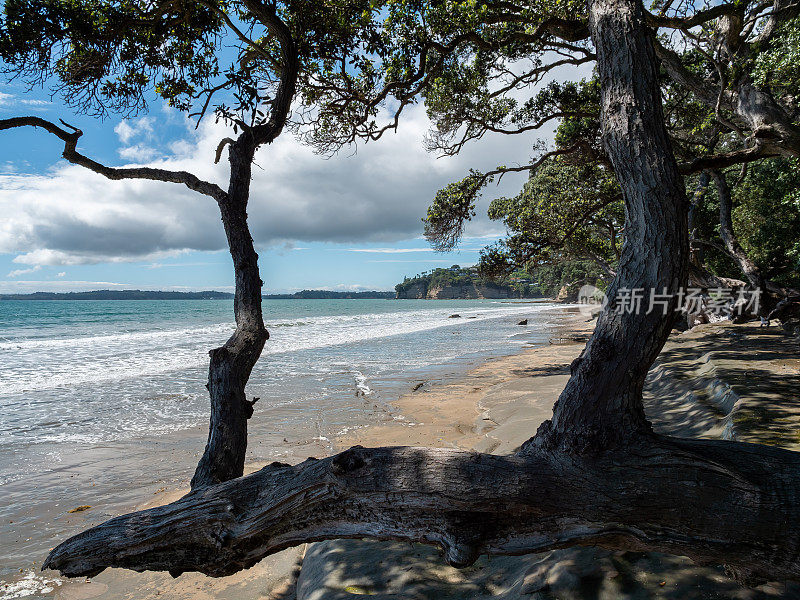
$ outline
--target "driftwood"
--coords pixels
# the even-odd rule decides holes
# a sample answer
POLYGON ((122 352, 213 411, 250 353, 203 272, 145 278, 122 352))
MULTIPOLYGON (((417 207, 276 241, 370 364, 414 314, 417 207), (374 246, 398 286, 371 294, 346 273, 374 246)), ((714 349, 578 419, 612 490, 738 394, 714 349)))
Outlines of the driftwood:
POLYGON ((222 577, 252 566, 266 555, 303 542, 337 538, 369 538, 405 540, 443 546, 446 561, 455 566, 471 565, 481 553, 514 555, 576 545, 658 551, 689 556, 699 563, 716 564, 722 560, 744 579, 800 579, 800 455, 775 448, 734 442, 668 439, 653 436, 620 450, 580 459, 535 448, 508 457, 441 449, 409 448, 351 449, 333 457, 290 466, 276 463, 248 476, 194 491, 172 504, 118 517, 84 532, 54 549, 44 566, 71 576, 94 576, 108 566, 138 570, 169 570, 174 576, 189 570, 222 577))

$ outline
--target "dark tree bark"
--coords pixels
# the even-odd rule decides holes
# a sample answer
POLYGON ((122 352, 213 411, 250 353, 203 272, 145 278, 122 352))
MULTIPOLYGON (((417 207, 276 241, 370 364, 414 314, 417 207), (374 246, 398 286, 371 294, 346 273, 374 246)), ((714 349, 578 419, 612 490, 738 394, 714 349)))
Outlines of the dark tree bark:
POLYGON ((417 448, 353 448, 332 458, 308 460, 296 466, 274 464, 248 476, 194 492, 169 505, 118 517, 68 540, 53 550, 45 565, 69 576, 93 576, 107 567, 167 571, 176 576, 185 571, 197 571, 222 577, 252 566, 267 555, 301 543, 336 538, 369 538, 413 541, 443 546, 446 561, 455 566, 471 565, 481 553, 517 555, 576 545, 595 545, 613 549, 646 550, 685 555, 702 564, 725 564, 750 580, 800 579, 800 455, 779 448, 721 441, 652 438, 649 443, 583 458, 541 450, 520 455, 498 456, 445 449, 417 448))
POLYGON ((247 420, 252 416, 254 400, 249 402, 244 391, 251 372, 258 359, 269 336, 263 322, 261 302, 261 281, 258 266, 258 259, 247 222, 247 213, 254 148, 248 132, 231 145, 229 156, 231 169, 229 190, 225 201, 220 203, 220 209, 235 273, 235 288, 234 311, 237 329, 224 346, 211 351, 208 384, 211 406, 208 442, 191 481, 192 489, 239 477, 243 474, 247 442, 247 420))
POLYGON ((246 6, 258 16, 280 44, 282 64, 281 80, 272 103, 269 121, 246 130, 234 141, 225 139, 219 147, 229 141, 230 182, 225 201, 219 203, 223 223, 235 272, 235 290, 234 309, 237 329, 225 345, 210 352, 210 361, 208 387, 211 403, 211 414, 207 444, 191 482, 192 490, 242 476, 247 445, 247 420, 252 416, 255 400, 247 401, 245 386, 269 336, 263 322, 261 302, 262 281, 258 269, 258 258, 247 223, 247 207, 250 193, 251 173, 254 156, 260 146, 270 143, 279 136, 285 126, 295 93, 299 68, 297 48, 289 30, 272 9, 256 1, 247 1, 246 6))
POLYGON ((720 237, 724 243, 729 255, 735 260, 747 279, 754 288, 766 293, 767 288, 765 279, 762 272, 749 257, 739 242, 733 228, 732 215, 732 200, 731 191, 724 173, 715 169, 711 174, 718 192, 719 206, 720 237))
MULTIPOLYGON (((654 434, 644 416, 641 394, 644 377, 670 331, 673 314, 616 312, 614 301, 602 316, 549 420, 518 454, 505 457, 449 450, 417 448, 354 448, 333 457, 292 466, 275 463, 249 476, 198 489, 170 505, 119 517, 71 538, 54 549, 44 565, 72 576, 96 574, 107 567, 168 570, 175 575, 192 569, 220 577, 251 566, 266 555, 303 542, 346 537, 411 540, 443 546, 448 563, 461 567, 473 563, 480 553, 515 555, 580 544, 684 554, 701 563, 725 563, 747 579, 800 579, 800 454, 774 448, 734 442, 668 439, 654 434)), ((663 122, 651 33, 645 26, 642 0, 590 0, 590 27, 597 52, 601 82, 604 143, 622 187, 626 205, 626 241, 612 295, 625 288, 675 294, 685 282, 687 269, 687 201, 663 122)))
POLYGON ((572 365, 572 376, 556 404, 552 420, 542 425, 532 443, 571 452, 590 452, 610 448, 652 432, 643 412, 642 389, 646 374, 670 333, 676 301, 673 296, 667 311, 657 310, 645 315, 650 292, 676 294, 686 280, 688 248, 687 221, 688 206, 683 181, 669 143, 664 121, 651 31, 644 25, 644 8, 637 0, 590 0, 590 27, 597 52, 597 66, 601 84, 601 120, 604 145, 622 189, 626 208, 625 241, 617 277, 609 289, 609 307, 599 318, 595 331, 582 355, 572 365), (618 292, 640 289, 645 296, 641 311, 626 312, 616 301, 618 292))

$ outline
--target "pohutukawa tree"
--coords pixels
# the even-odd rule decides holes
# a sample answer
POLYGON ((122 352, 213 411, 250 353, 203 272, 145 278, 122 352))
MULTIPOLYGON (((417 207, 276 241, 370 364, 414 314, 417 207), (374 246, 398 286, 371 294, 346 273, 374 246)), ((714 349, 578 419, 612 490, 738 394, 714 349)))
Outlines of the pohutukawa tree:
MULTIPOLYGON (((504 133, 575 115, 538 114, 537 106, 518 106, 508 94, 535 83, 559 65, 597 65, 601 148, 618 181, 625 206, 625 241, 610 296, 625 286, 675 294, 687 279, 689 201, 667 130, 660 89, 659 55, 671 75, 742 134, 741 146, 706 159, 702 168, 719 167, 769 154, 798 155, 795 115, 751 69, 756 50, 771 47, 795 5, 729 2, 688 14, 668 3, 653 13, 638 0, 603 0, 517 3, 513 1, 423 2, 396 0, 356 7, 345 1, 322 11, 309 4, 130 2, 87 5, 65 22, 62 3, 9 3, 20 10, 4 24, 5 60, 21 69, 44 70, 95 95, 144 86, 154 65, 176 97, 196 96, 191 77, 206 77, 211 43, 225 26, 245 41, 229 85, 260 95, 261 76, 278 84, 267 105, 273 112, 252 122, 237 118, 242 132, 229 146, 232 182, 228 191, 210 189, 220 205, 236 263, 238 331, 229 343, 213 354, 210 385, 215 401, 211 437, 191 493, 173 504, 121 516, 67 540, 53 550, 45 565, 70 576, 93 575, 110 566, 226 575, 251 566, 266 555, 302 542, 345 537, 411 540, 442 546, 449 564, 468 566, 481 554, 520 554, 579 544, 683 554, 700 563, 724 563, 744 581, 800 578, 800 455, 777 448, 726 441, 672 439, 655 434, 643 413, 642 392, 645 376, 671 329, 675 300, 666 314, 617 312, 613 301, 602 315, 549 419, 515 455, 499 456, 430 448, 352 448, 338 455, 293 466, 276 463, 242 478, 238 451, 249 410, 242 386, 266 336, 259 319, 255 257, 246 227, 244 202, 254 148, 271 140, 285 123, 295 75, 306 111, 297 111, 311 142, 326 150, 361 138, 376 139, 396 126, 405 107, 424 98, 437 129, 430 143, 449 153, 491 131, 504 133), (656 37, 659 30, 716 43, 715 60, 731 72, 685 63, 681 44, 656 37), (146 62, 129 77, 105 77, 112 68, 146 62), (121 53, 143 37, 153 52, 121 53), (191 44, 168 43, 188 28, 191 44), (29 28, 45 31, 47 42, 39 44, 29 28), (49 52, 53 41, 62 42, 63 56, 49 52)), ((157 172, 106 169, 75 153, 78 134, 50 125, 48 130, 65 140, 66 156, 114 177, 157 172)), ((454 227, 473 210, 474 193, 463 188, 454 227)), ((160 174, 158 178, 206 189, 206 185, 184 174, 160 174)), ((6 126, 42 124, 30 120, 7 122, 6 126)))
POLYGON ((49 87, 79 112, 102 117, 113 111, 129 115, 145 110, 149 101, 161 99, 200 121, 210 112, 230 126, 233 135, 220 141, 214 162, 218 162, 226 148, 230 169, 227 190, 187 172, 145 167, 109 168, 77 150, 83 132, 63 121, 60 125, 38 117, 24 116, 0 120, 0 129, 39 127, 64 141, 63 158, 112 180, 141 179, 181 184, 216 201, 220 211, 235 272, 235 332, 222 346, 211 351, 207 386, 212 404, 208 442, 192 480, 192 489, 242 476, 247 444, 247 420, 252 416, 254 402, 246 397, 245 386, 269 336, 263 321, 258 256, 246 221, 252 166, 257 149, 274 141, 288 124, 299 77, 331 51, 358 41, 349 37, 355 23, 369 17, 368 2, 355 1, 332 17, 325 6, 303 0, 290 5, 259 0, 182 2, 150 0, 86 2, 7 0, 0 28, 0 52, 6 74, 49 87))

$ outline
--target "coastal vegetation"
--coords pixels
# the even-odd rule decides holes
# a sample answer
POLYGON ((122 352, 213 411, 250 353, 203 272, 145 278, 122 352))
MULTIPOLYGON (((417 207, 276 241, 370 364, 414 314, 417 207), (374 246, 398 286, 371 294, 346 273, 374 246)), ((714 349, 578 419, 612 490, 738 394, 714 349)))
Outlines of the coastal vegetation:
POLYGON ((396 298, 497 298, 501 297, 512 298, 539 297, 541 296, 536 286, 532 285, 530 277, 525 271, 516 272, 500 279, 486 276, 476 267, 462 268, 458 265, 454 265, 449 268, 437 268, 410 278, 406 277, 403 281, 395 286, 396 298))
MULTIPOLYGON (((719 235, 726 255, 740 267, 751 287, 768 291, 773 299, 793 293, 772 281, 751 254, 770 265, 793 259, 796 246, 788 241, 773 259, 755 250, 761 229, 737 239, 731 200, 745 185, 762 186, 781 177, 749 175, 766 159, 793 169, 800 152, 795 63, 783 60, 797 36, 798 4, 790 2, 723 2, 706 7, 658 2, 647 8, 640 0, 408 2, 271 2, 262 0, 183 2, 74 1, 42 3, 8 0, 0 31, 0 52, 10 73, 34 83, 52 81, 82 112, 137 111, 152 91, 200 119, 210 110, 229 125, 233 136, 219 141, 217 160, 226 149, 231 171, 227 190, 191 174, 148 167, 116 168, 100 164, 77 150, 83 131, 25 115, 1 120, 0 129, 37 126, 64 142, 64 158, 111 179, 142 178, 182 184, 217 202, 234 262, 236 331, 224 345, 211 351, 208 386, 211 403, 210 435, 187 496, 168 505, 116 517, 54 547, 45 565, 69 576, 92 576, 109 567, 227 575, 252 566, 265 556, 305 542, 344 537, 407 540, 439 545, 447 562, 460 568, 473 564, 482 553, 516 555, 576 545, 682 554, 702 564, 724 563, 732 576, 749 585, 776 579, 800 580, 800 455, 768 445, 670 437, 655 433, 645 414, 641 395, 646 375, 673 328, 679 295, 691 272, 691 197, 713 184, 719 205, 719 235), (497 202, 492 214, 510 223, 510 250, 534 258, 543 246, 550 255, 609 262, 608 304, 582 354, 569 365, 570 377, 551 415, 517 452, 504 456, 442 448, 355 447, 334 456, 293 465, 275 463, 242 478, 249 418, 255 408, 244 387, 268 337, 261 315, 261 281, 246 214, 255 151, 270 144, 288 126, 323 153, 360 140, 376 141, 397 127, 406 106, 424 101, 434 125, 430 147, 449 156, 488 133, 523 134, 560 121, 554 150, 537 144, 538 155, 528 164, 470 173, 436 195, 425 220, 426 235, 437 248, 455 248, 486 184, 508 172, 530 171, 532 184, 519 201, 497 202), (555 85, 520 101, 521 95, 563 66, 593 65, 597 76, 590 82, 555 85), (616 292, 627 289, 656 290, 668 298, 664 311, 620 311, 616 292), (532 190, 551 187, 557 206, 532 190)), ((784 189, 769 200, 791 211, 797 197, 784 189)), ((790 236, 784 227, 762 230, 779 238, 790 236)), ((792 282, 790 274, 769 271, 769 276, 792 282)))
POLYGON ((326 300, 335 299, 387 299, 394 298, 394 293, 382 291, 354 291, 348 292, 324 290, 304 290, 288 294, 270 294, 262 296, 265 299, 322 299, 326 300))
MULTIPOLYGON (((489 218, 503 223, 510 235, 481 251, 480 270, 497 278, 518 268, 534 270, 543 265, 595 263, 577 282, 588 281, 599 268, 603 284, 608 285, 616 274, 625 237, 624 199, 607 157, 598 144, 600 123, 594 118, 563 118, 556 130, 557 152, 531 167, 529 179, 516 197, 495 199, 488 205, 489 218)), ((800 224, 800 204, 797 199, 800 169, 797 158, 778 157, 745 164, 735 169, 687 173, 686 184, 690 192, 689 226, 691 262, 708 274, 729 279, 746 278, 754 287, 762 287, 778 297, 800 287, 800 257, 794 232, 800 224)), ((681 117, 667 124, 678 156, 688 161, 697 158, 698 148, 713 148, 720 142, 694 114, 690 124, 686 113, 698 107, 676 104, 670 108, 681 117)), ((563 112, 569 107, 584 114, 599 114, 597 78, 577 84, 550 84, 535 97, 536 104, 556 103, 563 112)), ((445 193, 439 193, 428 215, 428 234, 435 247, 449 247, 457 241, 434 229, 436 211, 458 210, 445 193)), ((765 313, 775 304, 766 300, 765 313)), ((667 80, 665 95, 673 93, 667 80)), ((712 119, 708 108, 704 118, 712 119)))

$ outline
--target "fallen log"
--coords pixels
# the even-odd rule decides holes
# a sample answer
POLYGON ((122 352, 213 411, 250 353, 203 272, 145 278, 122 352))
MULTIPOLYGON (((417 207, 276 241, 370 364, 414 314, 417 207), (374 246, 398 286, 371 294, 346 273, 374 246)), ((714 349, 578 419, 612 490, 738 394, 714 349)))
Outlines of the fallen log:
POLYGON ((472 564, 480 554, 517 555, 577 545, 665 552, 687 556, 701 564, 725 564, 744 581, 800 579, 800 454, 772 447, 725 441, 692 440, 647 436, 624 448, 582 458, 532 446, 515 455, 499 456, 445 449, 394 447, 371 449, 356 447, 324 460, 309 459, 295 466, 274 463, 251 475, 193 491, 172 504, 117 517, 83 532, 54 548, 44 565, 68 576, 94 576, 109 567, 168 571, 175 576, 190 570, 217 577, 248 568, 268 555, 301 543, 338 538, 362 538, 411 541, 441 546, 448 564, 461 567, 472 564))

